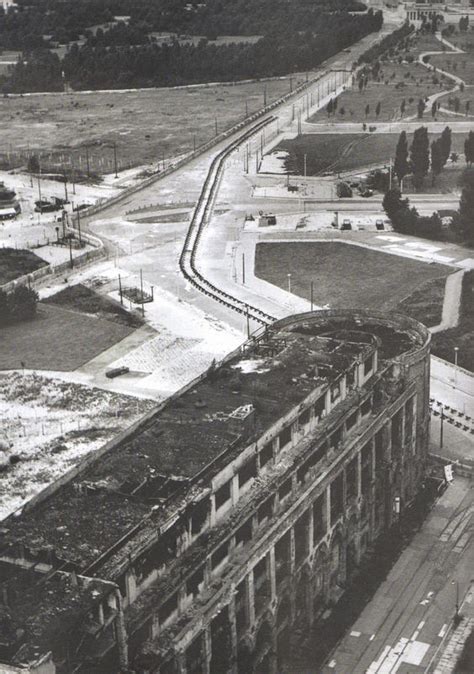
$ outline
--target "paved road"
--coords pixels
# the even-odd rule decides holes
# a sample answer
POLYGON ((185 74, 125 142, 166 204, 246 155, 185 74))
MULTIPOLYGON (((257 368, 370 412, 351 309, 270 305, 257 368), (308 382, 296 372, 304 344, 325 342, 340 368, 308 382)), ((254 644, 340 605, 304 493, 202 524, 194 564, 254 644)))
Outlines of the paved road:
MULTIPOLYGON (((305 674, 402 674, 424 672, 449 630, 454 616, 457 591, 460 604, 470 589, 470 582, 474 577, 474 543, 472 533, 474 506, 474 490, 471 483, 463 478, 457 478, 440 499, 409 547, 403 553, 374 597, 353 626, 352 631, 340 643, 321 672, 305 669, 305 674)), ((467 597, 472 602, 472 594, 467 597)))
POLYGON ((431 397, 436 400, 441 401, 466 415, 474 419, 474 377, 468 372, 460 368, 456 368, 452 365, 439 359, 432 358, 431 365, 431 397))

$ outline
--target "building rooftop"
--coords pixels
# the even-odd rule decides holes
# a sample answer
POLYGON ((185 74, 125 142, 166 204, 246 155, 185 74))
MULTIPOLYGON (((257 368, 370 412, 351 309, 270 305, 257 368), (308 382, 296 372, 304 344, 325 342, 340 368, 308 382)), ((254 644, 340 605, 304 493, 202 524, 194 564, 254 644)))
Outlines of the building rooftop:
MULTIPOLYGON (((53 648, 65 649, 72 633, 80 626, 84 627, 84 620, 88 614, 93 622, 92 612, 98 605, 113 589, 113 584, 97 579, 90 579, 58 572, 48 577, 29 570, 16 568, 14 573, 5 565, 0 565, 0 577, 3 601, 0 605, 0 653, 8 654, 7 659, 14 664, 21 664, 31 662, 53 648)), ((0 662, 5 659, 0 656, 0 662)))
POLYGON ((179 496, 189 491, 204 473, 211 476, 214 465, 235 456, 320 386, 322 391, 358 358, 374 347, 374 330, 380 333, 382 357, 392 357, 420 342, 419 336, 382 325, 345 318, 331 319, 322 311, 320 323, 313 318, 293 324, 282 321, 268 330, 263 338, 250 344, 219 367, 211 368, 203 379, 183 393, 173 396, 123 439, 92 461, 72 479, 42 500, 3 521, 0 536, 0 551, 19 543, 32 552, 53 548, 57 558, 75 565, 78 570, 84 570, 150 517, 156 525, 179 504, 179 496))

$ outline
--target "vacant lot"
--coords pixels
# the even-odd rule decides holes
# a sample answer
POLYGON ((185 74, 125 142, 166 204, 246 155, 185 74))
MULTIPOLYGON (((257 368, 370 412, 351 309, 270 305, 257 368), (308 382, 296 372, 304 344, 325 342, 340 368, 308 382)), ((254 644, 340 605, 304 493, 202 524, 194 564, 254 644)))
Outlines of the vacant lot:
POLYGON ((9 448, 5 451, 0 451, 0 521, 78 462, 84 456, 100 447, 150 409, 156 402, 134 398, 34 374, 24 375, 15 372, 0 376, 0 416, 2 420, 0 438, 9 448))
POLYGON ((367 86, 360 92, 356 84, 354 88, 343 93, 337 98, 338 104, 337 112, 328 117, 326 109, 319 111, 309 119, 309 122, 365 122, 370 125, 385 121, 397 120, 401 119, 400 104, 405 99, 406 108, 402 118, 406 118, 416 115, 419 98, 424 98, 438 92, 443 88, 447 89, 452 87, 452 83, 447 81, 445 86, 441 81, 441 85, 433 83, 433 74, 419 64, 387 64, 381 68, 379 76, 380 81, 370 80, 367 86), (376 106, 380 103, 380 114, 376 116, 376 106), (369 111, 366 116, 366 108, 369 104, 369 111))
POLYGON ((22 361, 28 369, 67 371, 76 369, 100 353, 126 337, 134 329, 103 318, 97 318, 51 305, 38 303, 37 316, 34 320, 12 325, 2 328, 0 340, 0 369, 20 369, 22 361))
POLYGON ((123 325, 135 328, 140 327, 144 321, 138 314, 132 314, 125 309, 119 304, 106 296, 101 295, 93 290, 81 284, 69 286, 46 299, 45 302, 66 308, 72 309, 87 314, 93 314, 99 317, 114 321, 123 325))
MULTIPOLYGON (((17 150, 26 153, 31 150, 55 151, 55 159, 69 163, 72 149, 75 167, 85 169, 87 144, 91 170, 111 171, 113 164, 113 144, 116 143, 119 167, 155 162, 187 152, 214 137, 216 130, 222 131, 245 118, 246 104, 249 114, 258 110, 264 106, 264 94, 268 104, 290 91, 290 78, 244 84, 188 87, 181 89, 152 89, 128 92, 36 95, 29 97, 0 97, 0 133, 17 150)), ((293 75, 291 85, 294 89, 304 76, 293 75)))
POLYGON ((410 259, 396 256, 345 243, 333 242, 299 242, 295 243, 262 243, 257 245, 255 263, 255 275, 284 289, 288 288, 288 273, 291 273, 291 289, 293 293, 310 300, 310 282, 314 281, 314 303, 321 306, 328 304, 330 308, 365 308, 381 310, 388 310, 396 308, 398 304, 428 280, 447 276, 452 270, 444 265, 427 264, 410 259))
MULTIPOLYGON (((288 159, 290 171, 296 174, 302 175, 304 171, 304 155, 306 155, 308 175, 315 175, 330 169, 335 172, 362 168, 378 164, 388 164, 391 157, 395 157, 395 150, 399 134, 312 134, 302 135, 290 140, 283 140, 275 150, 285 150, 290 154, 288 159)), ((452 134, 452 150, 462 154, 466 134, 452 134)), ((443 173, 437 180, 437 191, 443 190, 443 173)), ((439 136, 433 133, 430 137, 430 142, 439 136)), ((408 133, 408 143, 411 144, 412 135, 408 133)), ((429 177, 426 181, 427 188, 431 184, 429 177)))
POLYGON ((29 250, 24 249, 0 248, 0 285, 4 284, 47 265, 45 261, 29 250))

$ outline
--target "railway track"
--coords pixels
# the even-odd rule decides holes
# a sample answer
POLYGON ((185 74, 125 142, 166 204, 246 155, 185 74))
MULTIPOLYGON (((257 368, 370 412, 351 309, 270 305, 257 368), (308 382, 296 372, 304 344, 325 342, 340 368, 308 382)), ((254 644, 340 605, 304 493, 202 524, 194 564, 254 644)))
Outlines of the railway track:
POLYGON ((211 216, 227 157, 256 133, 275 120, 275 117, 271 116, 257 123, 235 139, 213 159, 197 202, 185 240, 179 261, 180 270, 186 279, 198 290, 216 301, 241 314, 263 325, 269 325, 277 318, 219 288, 203 276, 196 266, 196 257, 202 234, 211 216))

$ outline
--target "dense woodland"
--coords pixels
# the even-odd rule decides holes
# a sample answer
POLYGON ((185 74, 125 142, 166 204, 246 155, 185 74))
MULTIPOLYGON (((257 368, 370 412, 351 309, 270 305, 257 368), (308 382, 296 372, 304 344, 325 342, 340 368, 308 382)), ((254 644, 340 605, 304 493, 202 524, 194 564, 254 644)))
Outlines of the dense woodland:
POLYGON ((382 24, 381 12, 360 12, 366 8, 354 0, 223 0, 213 0, 194 6, 181 0, 78 0, 66 3, 55 0, 20 0, 19 10, 0 10, 0 46, 23 51, 20 61, 0 83, 4 92, 62 90, 65 83, 75 89, 167 86, 219 80, 226 81, 286 74, 293 71, 310 69, 369 33, 379 30, 382 24), (197 45, 176 40, 164 43, 155 37, 161 31, 184 35, 204 36, 197 45), (239 42, 223 45, 214 42, 219 35, 263 35, 257 42, 239 42), (69 45, 62 61, 52 48, 59 43, 69 45), (129 20, 108 26, 115 16, 128 16, 129 20))

